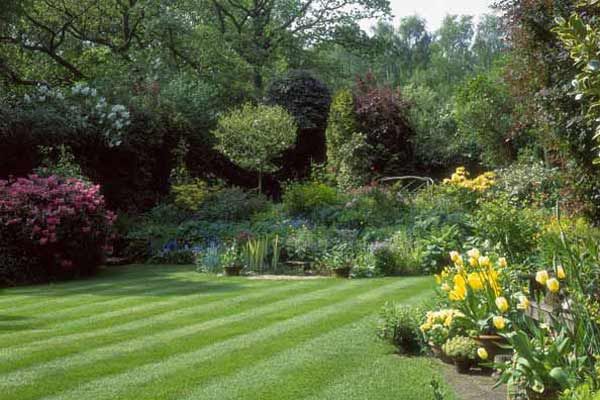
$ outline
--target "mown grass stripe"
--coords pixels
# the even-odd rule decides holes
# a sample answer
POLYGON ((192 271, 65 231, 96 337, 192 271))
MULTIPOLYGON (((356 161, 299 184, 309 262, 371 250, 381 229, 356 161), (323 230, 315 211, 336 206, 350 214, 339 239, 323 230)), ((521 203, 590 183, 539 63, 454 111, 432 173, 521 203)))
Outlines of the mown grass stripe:
MULTIPOLYGON (((372 336, 373 328, 376 317, 369 315, 365 317, 361 312, 355 319, 349 322, 344 322, 340 327, 326 332, 319 330, 315 336, 258 363, 251 365, 240 365, 240 371, 232 375, 215 379, 213 383, 204 382, 196 388, 187 396, 177 396, 179 400, 214 399, 224 400, 241 398, 242 395, 254 399, 262 399, 263 395, 259 392, 264 386, 277 387, 277 382, 284 381, 288 378, 293 379, 293 375, 300 375, 298 370, 307 369, 308 365, 318 366, 333 359, 342 358, 338 364, 343 366, 343 370, 350 367, 349 361, 356 357, 351 357, 339 350, 343 349, 353 349, 362 360, 364 356, 363 347, 368 345, 372 336)), ((408 299, 403 299, 403 303, 407 305, 421 301, 430 294, 427 290, 422 293, 412 296, 408 299)), ((339 370, 330 370, 333 376, 339 375, 339 370)), ((313 381, 309 390, 315 390, 315 385, 313 381)), ((284 391, 284 388, 278 388, 277 391, 284 391)))
POLYGON ((342 293, 359 289, 358 285, 344 285, 336 287, 330 287, 277 301, 242 313, 238 313, 225 317, 184 326, 177 329, 169 330, 98 348, 78 353, 72 356, 57 359, 44 363, 39 363, 30 368, 17 370, 11 373, 0 375, 0 390, 13 386, 17 386, 32 382, 45 372, 78 368, 89 364, 158 346, 164 343, 220 327, 264 316, 268 314, 280 312, 282 309, 296 307, 308 302, 334 296, 337 293, 342 293))
POLYGON ((189 352, 164 358, 159 361, 148 363, 121 373, 105 376, 80 385, 73 389, 54 395, 44 397, 44 400, 59 400, 90 398, 97 400, 109 398, 117 398, 119 394, 138 385, 154 380, 162 379, 169 375, 186 368, 190 368, 235 351, 240 351, 262 341, 270 339, 290 332, 307 324, 313 324, 339 312, 340 307, 348 307, 372 300, 415 283, 414 279, 391 282, 364 292, 350 299, 323 307, 308 313, 297 316, 254 331, 189 352))
POLYGON ((22 339, 17 343, 7 344, 6 337, 2 337, 5 347, 0 350, 0 363, 13 362, 24 356, 36 351, 43 351, 49 347, 57 347, 71 344, 78 341, 85 341, 104 336, 113 336, 149 328, 161 324, 166 324, 181 318, 209 311, 213 312, 240 305, 257 299, 262 300, 282 294, 294 294, 297 289, 307 290, 318 289, 321 285, 303 285, 299 282, 289 284, 284 284, 279 287, 266 287, 262 290, 252 292, 246 295, 237 295, 230 298, 217 294, 206 294, 206 296, 215 297, 208 302, 196 303, 197 300, 206 300, 204 294, 199 294, 193 297, 179 298, 168 300, 168 307, 164 309, 157 308, 155 304, 148 304, 143 311, 154 312, 150 315, 137 315, 143 312, 139 307, 136 313, 124 314, 128 317, 124 322, 110 319, 110 326, 94 329, 93 325, 96 316, 85 317, 80 319, 71 321, 60 328, 80 329, 73 333, 69 331, 61 335, 59 331, 41 332, 29 332, 14 333, 13 339, 22 339), (52 337, 36 341, 37 336, 47 337, 50 333, 52 337), (23 342, 23 336, 28 333, 30 340, 23 342))

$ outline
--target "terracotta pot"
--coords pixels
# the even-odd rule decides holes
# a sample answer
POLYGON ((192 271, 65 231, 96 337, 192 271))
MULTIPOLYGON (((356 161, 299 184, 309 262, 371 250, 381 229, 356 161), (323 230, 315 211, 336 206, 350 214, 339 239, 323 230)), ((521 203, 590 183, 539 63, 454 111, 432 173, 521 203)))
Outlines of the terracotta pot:
POLYGON ((224 274, 227 276, 239 276, 241 271, 243 268, 243 266, 226 266, 228 267, 224 267, 224 274))
POLYGON ((331 269, 335 277, 340 278, 347 278, 350 276, 351 268, 349 267, 345 267, 341 268, 331 269))
POLYGON ((506 354, 511 352, 510 350, 500 347, 507 344, 506 339, 498 335, 480 335, 473 338, 477 343, 487 351, 488 355, 488 359, 493 362, 496 355, 501 354, 506 354))

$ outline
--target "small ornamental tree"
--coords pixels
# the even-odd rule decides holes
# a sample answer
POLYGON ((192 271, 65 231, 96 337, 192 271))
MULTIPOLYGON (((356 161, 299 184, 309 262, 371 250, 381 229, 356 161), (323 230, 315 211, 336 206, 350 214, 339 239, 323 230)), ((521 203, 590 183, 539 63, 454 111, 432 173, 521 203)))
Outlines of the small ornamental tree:
POLYGON ((293 118, 286 110, 279 106, 253 105, 248 103, 239 108, 219 118, 217 127, 213 132, 217 142, 216 149, 225 155, 235 164, 241 167, 258 173, 258 190, 262 192, 262 173, 273 173, 280 168, 273 160, 285 150, 294 145, 296 138, 297 126, 293 118))
POLYGON ((0 284, 13 284, 48 280, 92 274, 103 261, 105 254, 111 252, 112 226, 116 216, 106 208, 103 196, 99 192, 99 187, 74 178, 63 179, 56 176, 42 177, 32 175, 27 178, 20 178, 8 181, 0 179, 0 284))

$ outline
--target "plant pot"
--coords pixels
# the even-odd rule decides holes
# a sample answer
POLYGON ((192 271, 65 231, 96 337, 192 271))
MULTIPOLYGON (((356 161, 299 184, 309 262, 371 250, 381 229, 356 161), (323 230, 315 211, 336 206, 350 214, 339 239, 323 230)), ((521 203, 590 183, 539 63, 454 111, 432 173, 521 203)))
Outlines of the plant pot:
POLYGON ((477 343, 487 351, 489 361, 493 362, 496 355, 501 354, 505 354, 510 353, 510 350, 500 347, 507 344, 506 339, 501 336, 497 335, 480 335, 473 338, 477 343))
POLYGON ((457 358, 453 360, 456 367, 457 372, 461 374, 465 374, 469 373, 474 361, 468 358, 457 358))
POLYGON ((225 276, 239 276, 241 271, 243 268, 243 266, 226 266, 228 267, 224 267, 224 272, 225 276))
POLYGON ((544 392, 540 393, 536 392, 530 388, 529 387, 525 389, 527 397, 527 399, 532 400, 554 400, 558 399, 560 391, 556 390, 544 390, 544 392))
POLYGON ((345 267, 341 268, 338 268, 332 269, 332 271, 335 277, 340 278, 349 278, 351 270, 351 268, 349 267, 345 267))

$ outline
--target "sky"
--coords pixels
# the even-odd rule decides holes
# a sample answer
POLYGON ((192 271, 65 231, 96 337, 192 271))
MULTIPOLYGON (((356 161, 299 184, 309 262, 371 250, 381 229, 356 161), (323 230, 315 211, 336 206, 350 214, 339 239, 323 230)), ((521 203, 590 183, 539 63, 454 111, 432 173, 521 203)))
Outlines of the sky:
POLYGON ((446 14, 456 14, 479 15, 491 12, 488 6, 493 1, 489 0, 390 0, 390 4, 392 9, 392 13, 395 17, 395 23, 402 17, 412 15, 416 13, 425 18, 427 21, 428 30, 433 31, 437 30, 440 26, 443 19, 446 14))

